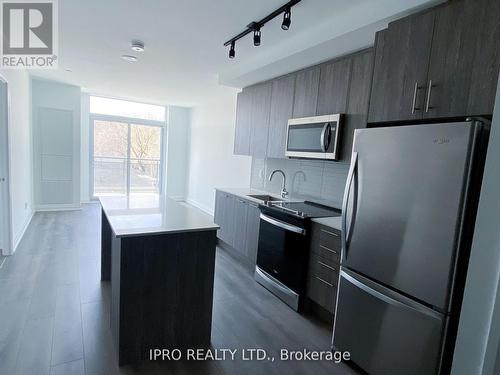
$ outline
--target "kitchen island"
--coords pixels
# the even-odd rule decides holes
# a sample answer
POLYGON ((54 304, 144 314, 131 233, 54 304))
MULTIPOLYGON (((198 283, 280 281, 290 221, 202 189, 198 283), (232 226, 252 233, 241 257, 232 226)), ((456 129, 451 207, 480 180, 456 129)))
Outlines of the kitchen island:
POLYGON ((134 196, 101 197, 102 214, 101 261, 101 281, 111 281, 110 323, 119 365, 133 364, 148 358, 150 349, 159 348, 171 349, 196 348, 206 348, 210 345, 216 241, 216 232, 219 227, 214 223, 212 217, 197 209, 161 196, 139 194, 134 196))

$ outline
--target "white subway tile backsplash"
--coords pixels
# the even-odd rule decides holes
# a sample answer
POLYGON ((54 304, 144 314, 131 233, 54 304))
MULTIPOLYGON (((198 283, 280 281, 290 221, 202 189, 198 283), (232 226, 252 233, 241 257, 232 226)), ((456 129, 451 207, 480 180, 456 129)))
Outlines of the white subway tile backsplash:
POLYGON ((277 194, 281 191, 282 181, 281 176, 274 177, 273 181, 269 181, 269 176, 272 171, 276 169, 281 169, 285 172, 287 179, 287 189, 290 193, 290 198, 300 200, 311 200, 338 208, 341 208, 343 193, 349 167, 349 164, 344 163, 316 160, 280 159, 260 159, 254 158, 252 164, 251 187, 254 188, 277 194))

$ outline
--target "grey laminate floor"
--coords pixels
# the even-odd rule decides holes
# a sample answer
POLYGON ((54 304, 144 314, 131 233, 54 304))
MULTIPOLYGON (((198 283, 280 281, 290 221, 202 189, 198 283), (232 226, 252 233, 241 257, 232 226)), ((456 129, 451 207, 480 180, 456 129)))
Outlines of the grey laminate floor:
MULTIPOLYGON (((117 367, 109 326, 109 285, 99 282, 100 252, 100 210, 98 205, 88 204, 80 211, 36 214, 16 253, 7 259, 0 272, 0 375, 50 374, 55 375, 176 374, 321 374, 338 375, 355 374, 349 367, 328 362, 297 362, 269 361, 242 361, 170 362, 149 362, 136 367, 117 367)), ((296 349, 329 349, 330 328, 316 321, 297 314, 253 281, 252 276, 221 250, 217 253, 212 342, 214 348, 263 348, 271 355, 276 355, 281 348, 296 349)))

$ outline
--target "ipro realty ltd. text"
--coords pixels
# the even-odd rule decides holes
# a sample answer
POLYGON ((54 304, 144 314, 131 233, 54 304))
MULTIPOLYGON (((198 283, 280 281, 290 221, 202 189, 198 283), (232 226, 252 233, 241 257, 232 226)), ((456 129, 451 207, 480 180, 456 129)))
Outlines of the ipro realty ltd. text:
POLYGON ((149 360, 154 361, 179 361, 183 360, 192 361, 234 361, 238 360, 249 361, 268 361, 272 362, 277 361, 332 361, 336 363, 350 360, 350 353, 346 352, 325 350, 326 351, 305 349, 297 350, 281 349, 277 355, 260 348, 232 349, 228 348, 208 349, 164 349, 157 348, 149 350, 149 360))

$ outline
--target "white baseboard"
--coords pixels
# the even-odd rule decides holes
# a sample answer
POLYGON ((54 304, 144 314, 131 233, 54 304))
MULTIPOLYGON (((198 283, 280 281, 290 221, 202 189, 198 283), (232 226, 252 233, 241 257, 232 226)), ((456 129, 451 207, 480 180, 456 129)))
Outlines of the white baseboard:
POLYGON ((10 255, 14 254, 24 235, 35 213, 36 212, 32 210, 25 221, 25 222, 21 231, 21 232, 14 236, 13 247, 10 255))
POLYGON ((101 203, 97 200, 93 200, 91 201, 81 202, 81 205, 90 205, 99 204, 101 203))
POLYGON ((81 210, 81 205, 79 204, 57 204, 53 205, 42 205, 36 206, 35 211, 37 212, 58 211, 64 211, 81 210))
POLYGON ((205 205, 193 200, 189 198, 187 198, 185 199, 186 203, 187 203, 199 209, 212 216, 214 215, 214 211, 209 207, 205 205))
POLYGON ((175 201, 180 201, 178 202, 185 201, 186 201, 186 197, 184 196, 169 196, 169 198, 175 201))

